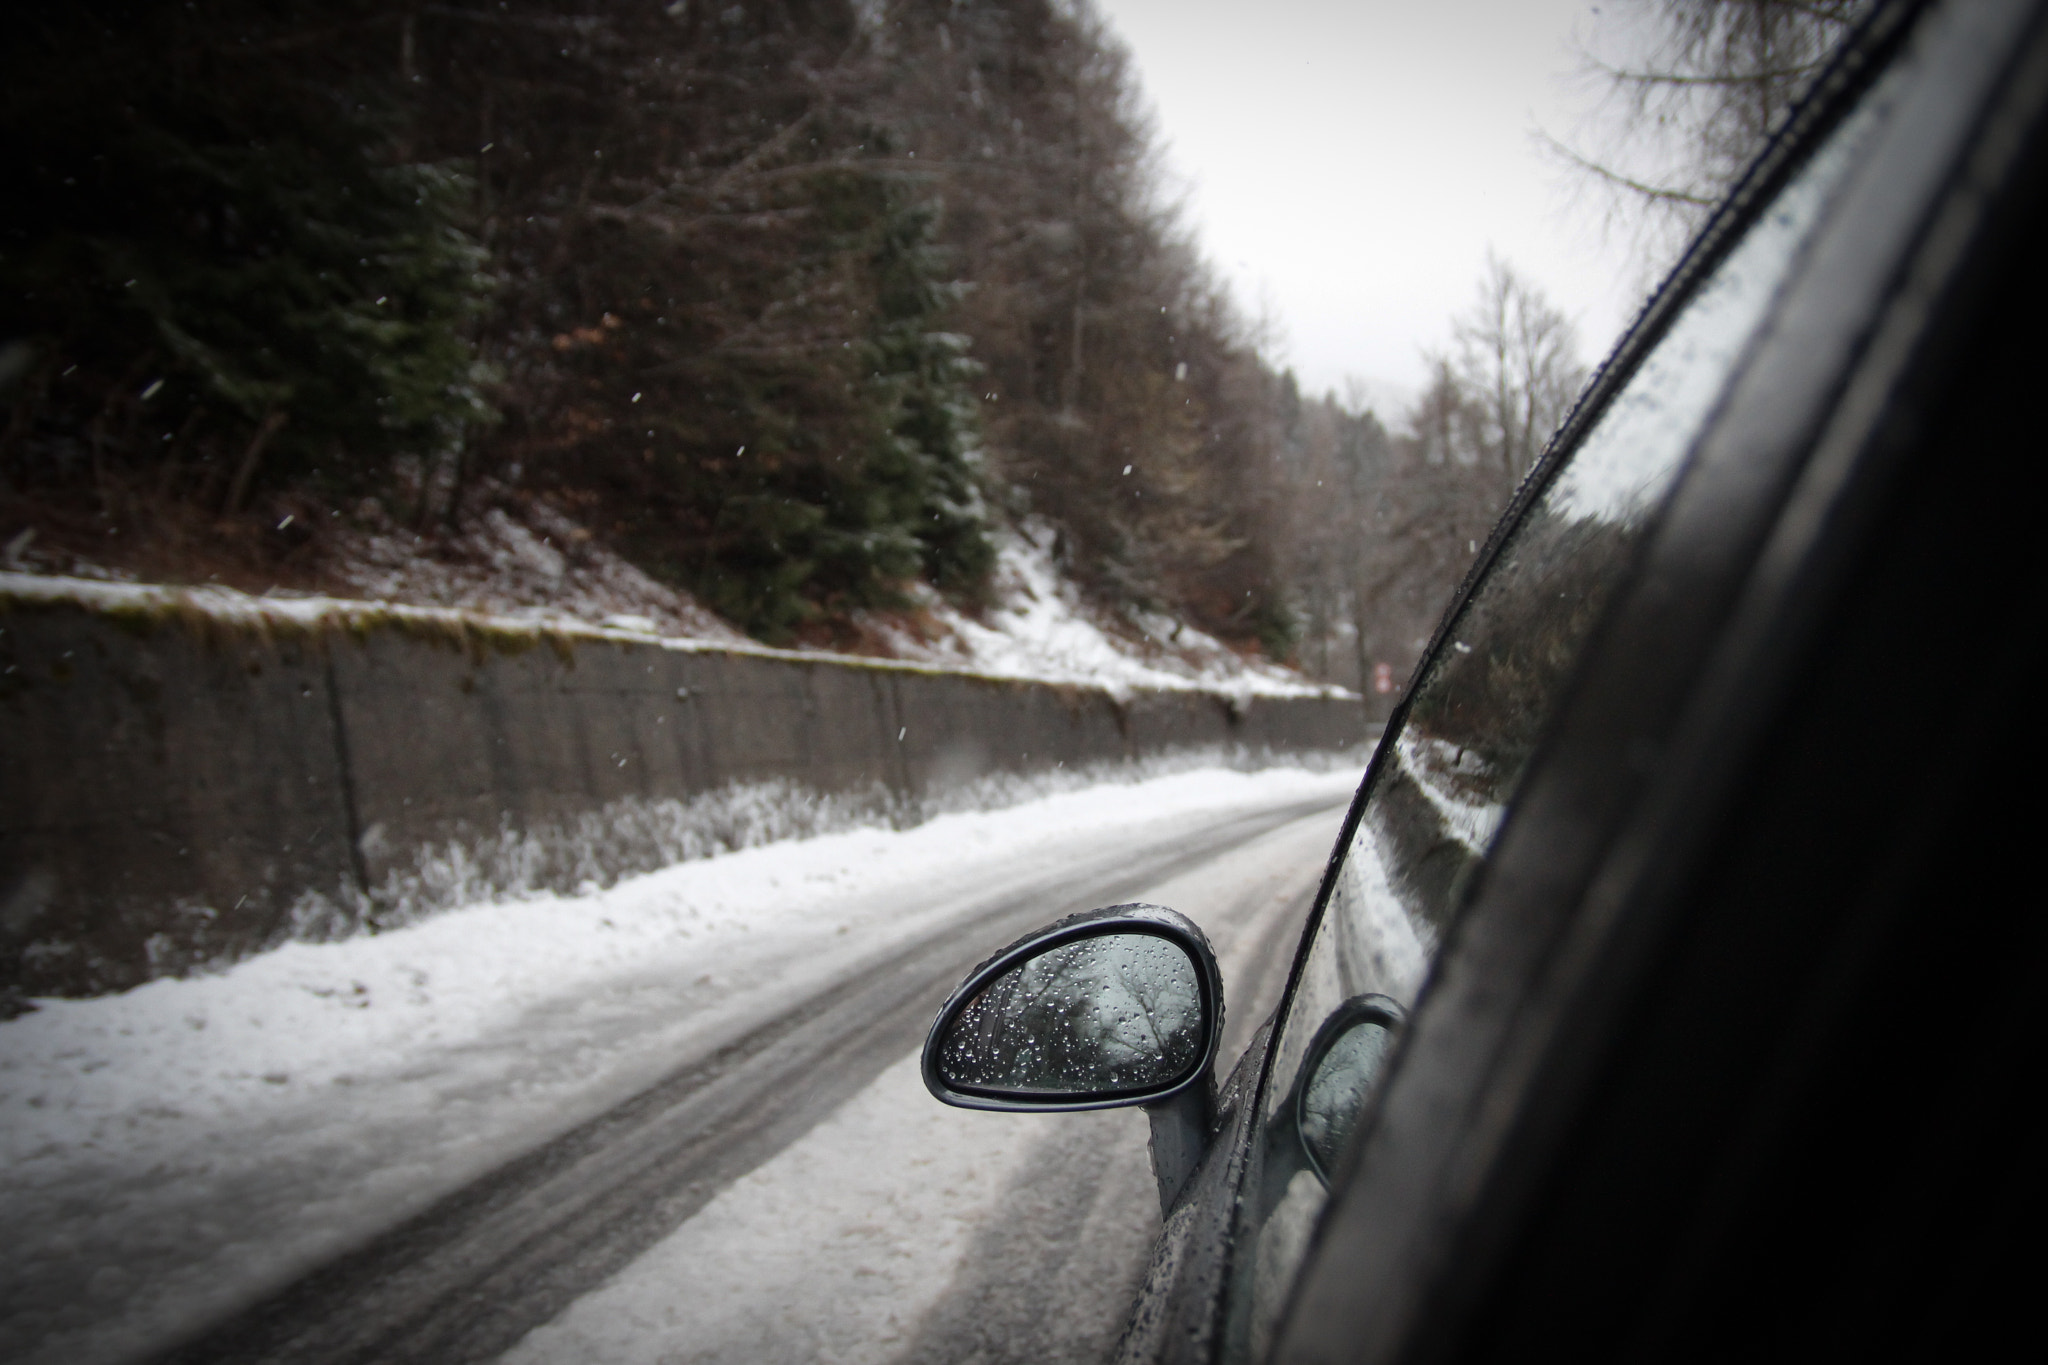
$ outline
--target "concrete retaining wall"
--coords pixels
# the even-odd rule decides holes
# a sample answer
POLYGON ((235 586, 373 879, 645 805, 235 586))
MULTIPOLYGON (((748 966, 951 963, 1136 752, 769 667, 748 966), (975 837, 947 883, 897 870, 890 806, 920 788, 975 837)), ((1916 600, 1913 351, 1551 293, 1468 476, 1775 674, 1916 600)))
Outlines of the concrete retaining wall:
POLYGON ((1158 691, 1133 696, 912 667, 737 650, 684 650, 596 635, 498 629, 447 615, 364 612, 309 622, 211 616, 197 611, 89 609, 74 602, 0 599, 0 989, 12 994, 92 994, 248 954, 326 922, 329 933, 377 922, 378 896, 426 850, 505 841, 581 819, 775 779, 907 807, 973 780, 1213 746, 1253 752, 1352 749, 1366 738, 1363 704, 1351 698, 1257 698, 1241 703, 1205 693, 1158 691))

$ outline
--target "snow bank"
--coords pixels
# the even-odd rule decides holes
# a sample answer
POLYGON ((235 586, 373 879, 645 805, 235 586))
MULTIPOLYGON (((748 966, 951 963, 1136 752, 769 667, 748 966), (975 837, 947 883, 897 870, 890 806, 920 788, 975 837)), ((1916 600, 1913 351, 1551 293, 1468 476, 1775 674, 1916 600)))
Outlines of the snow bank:
MULTIPOLYGON (((855 829, 908 829, 938 815, 1004 809, 1055 794, 1107 783, 1129 783, 1202 769, 1257 770, 1273 762, 1271 756, 1197 748, 1081 767, 982 775, 919 797, 906 797, 878 783, 864 790, 828 794, 785 780, 733 785, 686 799, 623 799, 570 819, 470 840, 447 841, 417 849, 408 866, 388 873, 369 895, 337 900, 309 893, 294 907, 294 937, 311 941, 339 940, 372 923, 381 929, 406 925, 458 905, 600 890, 628 877, 681 863, 793 839, 804 839, 855 829)), ((1358 752, 1289 755, 1287 766, 1304 771, 1351 773, 1363 766, 1358 752)))
POLYGON ((1119 620, 1085 602, 1074 585, 1058 572, 1051 551, 1055 533, 1048 524, 1027 522, 1022 532, 1003 531, 997 534, 998 561, 990 594, 994 604, 980 619, 965 614, 926 587, 919 603, 934 628, 930 639, 878 618, 870 627, 889 642, 896 657, 940 663, 988 675, 1104 686, 1123 693, 1136 689, 1197 689, 1237 696, 1344 696, 1345 689, 1309 682, 1295 671, 1264 660, 1246 658, 1213 637, 1164 614, 1131 610, 1119 620))
MULTIPOLYGON (((751 849, 632 878, 606 890, 471 905, 404 929, 331 944, 292 943, 213 975, 155 981, 113 997, 37 1000, 38 1010, 0 1025, 0 1159, 12 1183, 33 1163, 131 1147, 143 1130, 196 1130, 252 1105, 275 1108, 282 1097, 382 1069, 404 1069, 408 1054, 433 1052, 598 981, 652 972, 682 976, 761 959, 769 941, 806 945, 805 960, 822 973, 847 956, 908 937, 920 926, 887 891, 957 874, 986 884, 989 860, 1077 840, 1106 845, 1199 811, 1268 805, 1320 794, 1339 800, 1357 782, 1355 766, 1338 771, 1201 769, 1134 782, 1096 784, 995 812, 946 814, 910 831, 870 828, 751 849)), ((764 954, 778 975, 789 960, 779 947, 764 954)))
POLYGON ((979 896, 1085 858, 1120 859, 1148 838, 1182 837, 1191 817, 1323 797, 1339 803, 1357 779, 1351 768, 1333 773, 1200 771, 1049 796, 1002 812, 945 814, 911 830, 862 829, 682 864, 599 892, 470 906, 398 931, 325 944, 293 943, 209 977, 156 981, 111 998, 49 1001, 0 1027, 0 1222, 12 1230, 12 1254, 0 1281, 0 1358, 113 1360, 298 1274, 538 1143, 639 1092, 686 1058, 757 1025, 790 998, 971 908, 979 896))

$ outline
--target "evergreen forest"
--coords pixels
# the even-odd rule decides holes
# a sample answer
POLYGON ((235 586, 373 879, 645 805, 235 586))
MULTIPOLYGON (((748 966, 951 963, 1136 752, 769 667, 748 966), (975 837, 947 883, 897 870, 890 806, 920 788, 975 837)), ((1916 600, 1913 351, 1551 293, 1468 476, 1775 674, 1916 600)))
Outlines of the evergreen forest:
POLYGON ((84 0, 19 17, 0 62, 8 207, 0 231, 0 533, 17 568, 29 542, 152 578, 319 587, 324 528, 371 516, 416 536, 422 554, 486 508, 558 507, 620 555, 765 642, 832 644, 857 613, 904 609, 917 582, 972 611, 987 591, 998 527, 1034 518, 1069 578, 1110 609, 1160 612, 1323 677, 1363 686, 1378 660, 1406 669, 1494 516, 1562 416, 1583 377, 1568 325, 1511 267, 1495 262, 1415 413, 1377 414, 1334 395, 1303 396, 1204 262, 1163 187, 1154 134, 1126 55, 1084 0, 140 0, 84 0))

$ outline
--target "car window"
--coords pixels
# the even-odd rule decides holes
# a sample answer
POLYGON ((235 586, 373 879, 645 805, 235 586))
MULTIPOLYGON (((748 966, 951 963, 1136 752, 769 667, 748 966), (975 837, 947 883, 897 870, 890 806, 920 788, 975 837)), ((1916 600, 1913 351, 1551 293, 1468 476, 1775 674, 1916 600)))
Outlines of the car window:
POLYGON ((1384 740, 1369 792, 1276 1033, 1241 1221, 1227 1339, 1232 1359, 1260 1359, 1325 1197, 1324 1152, 1340 1151, 1369 1101, 1403 1011, 1414 1003, 1463 891, 1494 838, 1565 680, 1749 340, 1809 238, 1833 189, 1889 103, 1880 89, 1842 126, 1729 251, 1528 510, 1421 670, 1404 723, 1384 740))

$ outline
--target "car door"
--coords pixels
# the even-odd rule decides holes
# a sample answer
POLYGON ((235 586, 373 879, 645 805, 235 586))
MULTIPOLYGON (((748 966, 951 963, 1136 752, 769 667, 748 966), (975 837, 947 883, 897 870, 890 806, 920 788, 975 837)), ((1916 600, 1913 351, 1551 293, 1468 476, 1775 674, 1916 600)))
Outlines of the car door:
MULTIPOLYGON (((1346 1220, 1341 1247, 1316 1246, 1331 1184, 1343 1185, 1378 1114, 1380 1083, 1404 1064, 1402 1032, 1477 889, 1490 881, 1496 940, 1514 941, 1515 918, 1575 892, 1624 795, 1657 766, 1671 716, 1632 731, 1627 695, 1611 695, 1605 747, 1558 736, 1559 714, 1626 599, 1640 632, 1609 673, 1672 693, 1727 629, 1741 585, 1773 549, 1769 533, 1886 305, 1901 287, 1902 260, 1954 164, 2033 7, 1892 5, 1879 8, 1700 238, 1593 385, 1495 534, 1389 725, 1350 814, 1271 1034, 1226 1089, 1225 1128, 1188 1197, 1229 1203, 1230 1214, 1178 1211, 1125 1343, 1124 1360, 1266 1361, 1290 1315, 1359 1327, 1359 1313, 1335 1307, 1375 1267, 1399 1290, 1426 1263, 1392 1264, 1367 1215, 1346 1220), (1577 781, 1540 835, 1524 830, 1520 886, 1503 887, 1489 860, 1539 768, 1577 781), (1325 1267, 1298 1286, 1313 1251, 1325 1267), (1689 560, 1671 563, 1675 536, 1689 560)), ((1347 1359, 1358 1338, 1307 1326, 1292 1332, 1303 1359, 1347 1359)), ((1427 1217, 1389 1176, 1379 1213, 1399 1206, 1423 1247, 1427 1217)), ((1422 1128, 1439 1119, 1420 1080, 1403 1096, 1422 1128)), ((1443 1068, 1462 1043, 1455 1030, 1437 1030, 1443 1068)), ((1486 1087, 1474 1079, 1456 1102, 1484 1110, 1486 1087)), ((1406 1322, 1382 1300, 1383 1323, 1406 1322)))
POLYGON ((2003 1076, 2040 1073, 2042 936, 2037 893, 1998 890, 1995 853, 2038 835, 2043 579, 2034 526, 2044 481, 2031 436, 2048 280, 2048 7, 2025 0, 1880 6, 1700 243, 1598 385, 1442 635, 1380 756, 1281 1021, 1260 1103, 1270 1132, 1317 1082, 1314 1038, 1351 990, 1385 989, 1356 948, 1405 915, 1419 943, 1446 942, 1385 1080, 1362 1107, 1331 1177, 1338 1198, 1253 1149, 1221 1344, 1226 1358, 1316 1362, 1527 1358, 1718 1359, 1911 1351, 1971 1359, 1999 1324, 2032 1323, 2030 1277, 2014 1270, 2041 1202, 2037 1119, 2021 1119, 2003 1076), (1939 687, 1914 676, 1927 658, 1943 660, 1939 687), (1905 1005, 1940 1000, 1941 1024, 1905 1005))
MULTIPOLYGON (((926 1046, 926 1084, 945 1102, 1004 1108, 1147 1107, 1166 1223, 1118 1355, 1123 1362, 1401 1361, 1518 1353, 1529 1343, 1721 1342, 1723 1359, 1757 1345, 1725 1324, 1761 1324, 1725 1287, 1788 1306, 1823 1258, 1856 1267, 1829 1290, 1839 1306, 1873 1283, 1911 1287, 1880 1227, 1848 1246, 1830 1228, 1868 1223, 1857 1191, 1912 1167, 1870 1136, 1893 1123, 1883 1061, 1933 1058, 1919 1015, 1893 998, 1926 958, 1965 970, 1941 916, 2013 951, 1977 973, 2003 984, 1976 1010, 1999 1065, 2048 1061, 2045 919, 1988 887, 2000 860, 1978 847, 1986 829, 2012 847, 2040 820, 2041 706, 2015 703, 2048 667, 2042 559, 2027 548, 2048 462, 2007 458, 2015 419, 2039 425, 2027 379, 2047 368, 2048 5, 2037 0, 1878 4, 1695 243, 1590 387, 1486 546, 1375 752, 1326 873, 1280 1007, 1211 1101, 1208 1079, 1221 998, 1200 930, 1162 907, 1115 906, 1051 926, 992 958, 943 1008, 926 1046), (1874 731, 1913 705, 1900 664, 1920 643, 1967 662, 1887 783, 1874 731), (1158 1012, 1086 983, 1108 972, 1175 999, 1173 1036, 1136 1049, 1121 1031, 1158 1012), (1773 1216, 1801 1184, 1833 1190, 1780 1251, 1773 1216), (1854 1079, 1815 1108, 1790 1087, 1819 1057, 1854 1079), (1058 1026, 1005 1004, 981 1026, 976 1009, 1036 993, 1057 1007, 1058 1026), (1723 1235, 1721 1198, 1740 1191, 1753 1246, 1723 1235)), ((2040 1204, 2039 1153, 1999 1129, 2001 1087, 1979 1066, 1923 1138, 1993 1210, 2007 1185, 2040 1204), (1963 1155, 1999 1153, 1981 1176, 1963 1155)), ((1947 1292, 1964 1303, 2016 1278, 1980 1247, 1947 1292)), ((1985 1222, 1921 1210, 1909 1224, 1979 1234, 1985 1222)))

